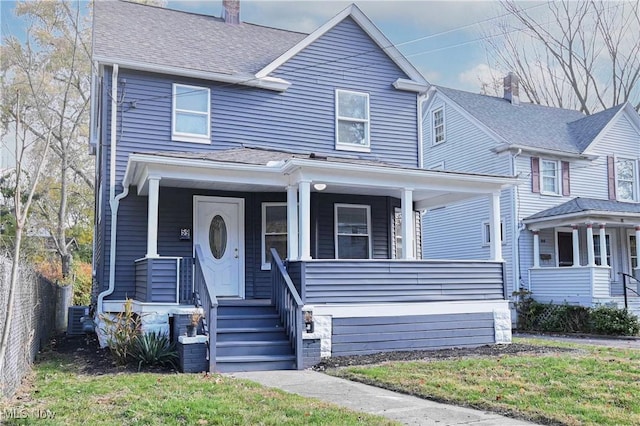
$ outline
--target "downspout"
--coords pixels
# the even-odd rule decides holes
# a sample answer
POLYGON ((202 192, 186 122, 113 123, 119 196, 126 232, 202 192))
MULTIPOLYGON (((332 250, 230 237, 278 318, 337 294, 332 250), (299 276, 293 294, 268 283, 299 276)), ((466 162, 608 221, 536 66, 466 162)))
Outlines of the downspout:
MULTIPOLYGON (((513 291, 520 291, 520 280, 521 274, 520 267, 519 254, 520 250, 519 243, 520 232, 518 207, 519 203, 518 198, 519 194, 518 187, 517 185, 512 188, 512 207, 513 227, 515 235, 512 251, 512 256, 514 267, 513 275, 514 277, 514 284, 513 291)), ((516 177, 518 173, 517 170, 517 157, 521 155, 523 149, 519 149, 516 153, 511 156, 511 168, 512 176, 516 177)))
POLYGON ((117 214, 119 205, 119 201, 128 195, 129 185, 123 181, 123 192, 115 196, 116 184, 116 144, 117 140, 118 76, 118 64, 113 64, 111 79, 111 116, 110 120, 111 124, 110 133, 110 178, 109 187, 111 215, 110 250, 109 281, 108 289, 99 294, 97 300, 97 315, 103 314, 103 301, 105 297, 112 294, 115 288, 115 268, 116 246, 117 214))

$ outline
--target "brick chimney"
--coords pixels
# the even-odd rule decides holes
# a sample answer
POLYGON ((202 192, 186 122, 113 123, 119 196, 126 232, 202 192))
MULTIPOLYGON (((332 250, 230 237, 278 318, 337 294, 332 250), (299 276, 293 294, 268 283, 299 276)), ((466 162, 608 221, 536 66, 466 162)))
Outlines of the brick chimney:
POLYGON ((240 12, 240 0, 223 0, 223 16, 225 23, 230 24, 240 24, 240 17, 239 19, 240 12))
POLYGON ((503 97, 514 105, 519 105, 519 78, 513 72, 509 72, 503 81, 504 91, 503 97))

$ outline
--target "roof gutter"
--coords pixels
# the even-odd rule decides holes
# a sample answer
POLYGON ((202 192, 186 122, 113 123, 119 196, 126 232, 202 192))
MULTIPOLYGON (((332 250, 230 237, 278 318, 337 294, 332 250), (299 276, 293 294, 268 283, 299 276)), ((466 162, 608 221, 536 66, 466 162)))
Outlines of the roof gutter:
POLYGON ((539 154, 550 155, 567 158, 594 160, 600 156, 583 153, 571 153, 564 151, 551 150, 551 149, 538 148, 516 144, 509 144, 505 143, 499 145, 492 150, 497 154, 509 151, 516 152, 523 152, 539 154))
POLYGON ((124 68, 142 71, 200 79, 247 86, 282 92, 286 91, 292 84, 284 79, 266 76, 260 77, 250 74, 242 75, 237 75, 205 71, 162 65, 153 64, 107 57, 106 56, 94 55, 93 59, 101 64, 110 66, 119 65, 124 68))

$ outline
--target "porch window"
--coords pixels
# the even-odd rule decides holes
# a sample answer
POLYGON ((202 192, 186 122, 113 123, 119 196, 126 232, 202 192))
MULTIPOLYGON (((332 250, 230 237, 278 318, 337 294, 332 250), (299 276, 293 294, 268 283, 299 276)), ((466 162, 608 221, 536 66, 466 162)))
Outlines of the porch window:
POLYGON ((262 203, 262 270, 271 270, 271 262, 272 258, 270 249, 275 248, 281 259, 285 259, 287 255, 287 207, 286 203, 262 203))
POLYGON ((629 235, 629 257, 632 271, 639 266, 638 265, 638 261, 636 247, 636 240, 635 235, 629 235))
POLYGON ((616 191, 618 200, 623 201, 636 201, 636 160, 616 158, 616 191))
MULTIPOLYGON (((491 242, 491 227, 489 222, 485 221, 482 225, 483 237, 483 245, 488 246, 491 242)), ((501 243, 505 244, 504 243, 504 224, 502 220, 501 219, 500 226, 500 235, 501 243)))
POLYGON ((342 90, 336 90, 335 100, 336 122, 336 149, 368 152, 370 150, 369 125, 369 97, 368 93, 357 92, 342 90))
MULTIPOLYGON (((595 262, 596 265, 602 265, 602 259, 600 251, 600 235, 593 235, 594 252, 595 262)), ((611 256, 610 235, 605 235, 605 241, 607 253, 606 260, 607 258, 607 265, 611 266, 611 256)))
POLYGON ((370 230, 370 205, 335 204, 335 250, 337 259, 367 259, 371 258, 370 230))
POLYGON ((210 143, 210 92, 209 88, 177 84, 173 84, 172 132, 172 139, 180 141, 206 143, 210 143))
POLYGON ((445 141, 445 135, 444 112, 444 108, 438 108, 432 112, 433 136, 433 145, 441 143, 445 141))
MULTIPOLYGON (((394 208, 393 227, 392 229, 393 237, 392 258, 397 259, 402 259, 403 257, 402 219, 402 215, 401 208, 394 208)), ((422 259, 422 221, 420 212, 414 210, 415 226, 414 251, 416 259, 422 259)))
POLYGON ((547 194, 558 195, 560 194, 559 177, 559 162, 554 160, 545 160, 541 160, 540 182, 541 192, 547 194))

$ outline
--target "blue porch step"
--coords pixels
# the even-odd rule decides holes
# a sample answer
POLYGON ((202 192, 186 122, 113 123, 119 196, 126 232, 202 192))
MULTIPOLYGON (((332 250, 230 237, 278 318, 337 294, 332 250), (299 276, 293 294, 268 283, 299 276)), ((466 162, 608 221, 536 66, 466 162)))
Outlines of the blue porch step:
POLYGON ((295 369, 296 365, 295 353, 276 311, 267 301, 224 301, 218 307, 216 343, 216 372, 226 372, 295 369))

